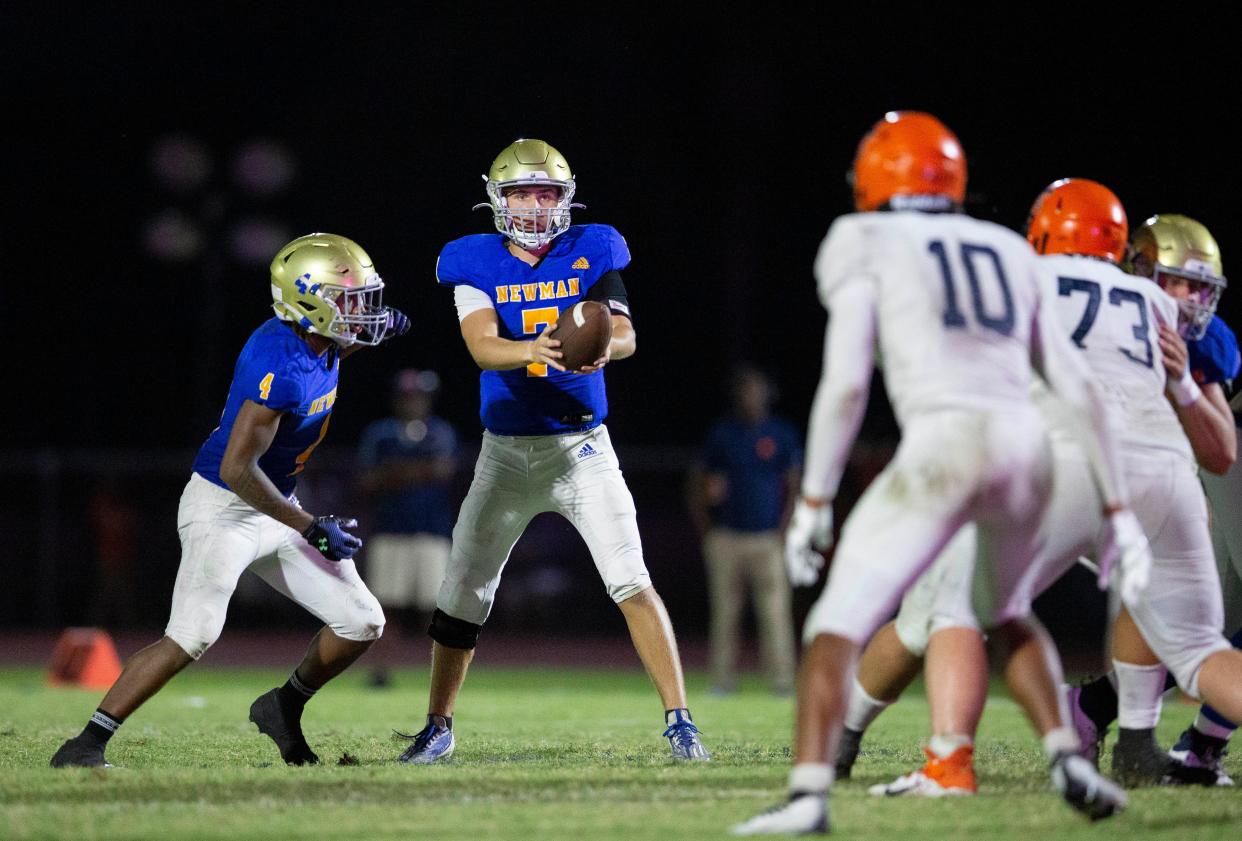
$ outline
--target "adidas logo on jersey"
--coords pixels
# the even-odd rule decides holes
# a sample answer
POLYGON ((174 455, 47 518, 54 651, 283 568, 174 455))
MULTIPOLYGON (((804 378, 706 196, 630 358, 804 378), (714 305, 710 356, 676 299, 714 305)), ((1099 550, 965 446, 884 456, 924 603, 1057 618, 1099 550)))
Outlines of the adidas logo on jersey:
POLYGON ((589 261, 584 257, 580 257, 573 263, 571 268, 575 270, 586 270, 590 269, 589 261))
POLYGON ((589 443, 583 445, 577 453, 577 459, 581 459, 599 454, 599 452, 592 447, 589 443))

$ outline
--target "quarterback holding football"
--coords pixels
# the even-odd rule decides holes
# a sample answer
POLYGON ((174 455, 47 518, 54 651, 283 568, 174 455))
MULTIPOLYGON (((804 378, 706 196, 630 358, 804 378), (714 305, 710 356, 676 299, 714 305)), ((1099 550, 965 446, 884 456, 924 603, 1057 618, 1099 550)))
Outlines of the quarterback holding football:
POLYGON ((399 759, 410 764, 427 764, 448 758, 454 750, 453 708, 512 548, 534 516, 555 511, 569 520, 584 538, 608 593, 622 611, 637 651, 664 704, 666 735, 677 760, 709 759, 688 710, 680 661, 669 617, 645 567, 633 502, 603 422, 608 411, 603 370, 610 361, 632 356, 637 345, 622 275, 631 258, 623 236, 607 224, 570 225, 576 182, 565 158, 545 141, 523 138, 502 150, 485 178, 488 203, 498 233, 471 235, 449 242, 438 255, 437 280, 453 288, 461 333, 471 356, 480 368, 480 415, 485 430, 474 477, 453 532, 451 557, 429 629, 434 645, 427 723, 399 759), (600 356, 569 370, 564 363, 574 339, 592 332, 579 302, 596 302, 609 310, 610 337, 600 356), (578 327, 563 349, 552 330, 563 313, 578 327))

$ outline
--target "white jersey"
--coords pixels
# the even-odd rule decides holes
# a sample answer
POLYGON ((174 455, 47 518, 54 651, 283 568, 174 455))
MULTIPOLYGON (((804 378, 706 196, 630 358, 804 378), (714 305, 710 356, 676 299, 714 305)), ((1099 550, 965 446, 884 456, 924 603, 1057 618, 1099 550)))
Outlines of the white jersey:
POLYGON ((915 414, 943 409, 964 408, 989 410, 1030 407, 1032 333, 1041 295, 1037 258, 1025 240, 1005 227, 959 214, 891 213, 848 214, 837 219, 820 249, 815 270, 824 306, 841 287, 860 281, 875 285, 878 345, 890 398, 902 426, 915 414))
POLYGON ((1193 461, 1192 450, 1175 412, 1165 396, 1166 377, 1158 339, 1158 323, 1177 324, 1177 304, 1152 281, 1127 274, 1113 264, 1085 256, 1048 255, 1039 259, 1048 272, 1043 281, 1050 285, 1047 295, 1065 331, 1085 358, 1089 369, 1114 408, 1112 418, 1116 436, 1128 448, 1150 448, 1175 452, 1193 461))

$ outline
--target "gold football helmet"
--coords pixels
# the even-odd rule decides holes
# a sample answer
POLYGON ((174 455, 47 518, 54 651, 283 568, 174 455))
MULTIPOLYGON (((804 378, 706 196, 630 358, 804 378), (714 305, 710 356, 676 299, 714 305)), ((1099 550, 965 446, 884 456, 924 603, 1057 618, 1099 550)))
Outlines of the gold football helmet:
POLYGON ((1149 218, 1132 232, 1128 252, 1127 269, 1135 274, 1151 278, 1166 290, 1173 284, 1189 287, 1188 297, 1177 296, 1180 310, 1179 330, 1186 340, 1200 340, 1205 333, 1226 285, 1219 247, 1205 226, 1186 216, 1174 214, 1161 214, 1149 218))
POLYGON ((355 344, 377 345, 384 337, 388 322, 388 311, 382 304, 383 281, 376 272, 372 260, 358 244, 343 236, 325 233, 315 233, 297 238, 280 249, 270 265, 273 308, 279 318, 296 324, 308 331, 328 338, 343 346, 355 344))
POLYGON ((575 187, 575 179, 565 158, 553 147, 544 141, 535 139, 519 139, 504 149, 493 162, 488 174, 484 176, 488 201, 475 205, 474 209, 491 208, 497 231, 524 247, 539 247, 565 232, 570 226, 570 208, 584 208, 581 204, 572 203, 575 187), (551 186, 560 189, 560 196, 555 208, 509 208, 506 196, 511 189, 520 186, 551 186))

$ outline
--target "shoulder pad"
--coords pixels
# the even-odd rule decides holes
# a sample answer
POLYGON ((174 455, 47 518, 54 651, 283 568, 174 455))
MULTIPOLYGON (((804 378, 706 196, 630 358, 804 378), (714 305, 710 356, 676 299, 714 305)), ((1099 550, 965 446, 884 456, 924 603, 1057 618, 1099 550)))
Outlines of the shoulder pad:
POLYGON ((436 278, 439 283, 447 285, 467 284, 475 285, 474 275, 476 269, 482 261, 486 260, 489 252, 495 249, 497 234, 476 234, 463 237, 449 242, 442 249, 436 263, 436 278))
POLYGON ((874 278, 874 270, 871 264, 871 256, 875 251, 874 241, 880 237, 871 214, 849 214, 836 218, 821 245, 815 263, 815 272, 821 303, 827 308, 832 294, 848 280, 863 277, 874 278))

